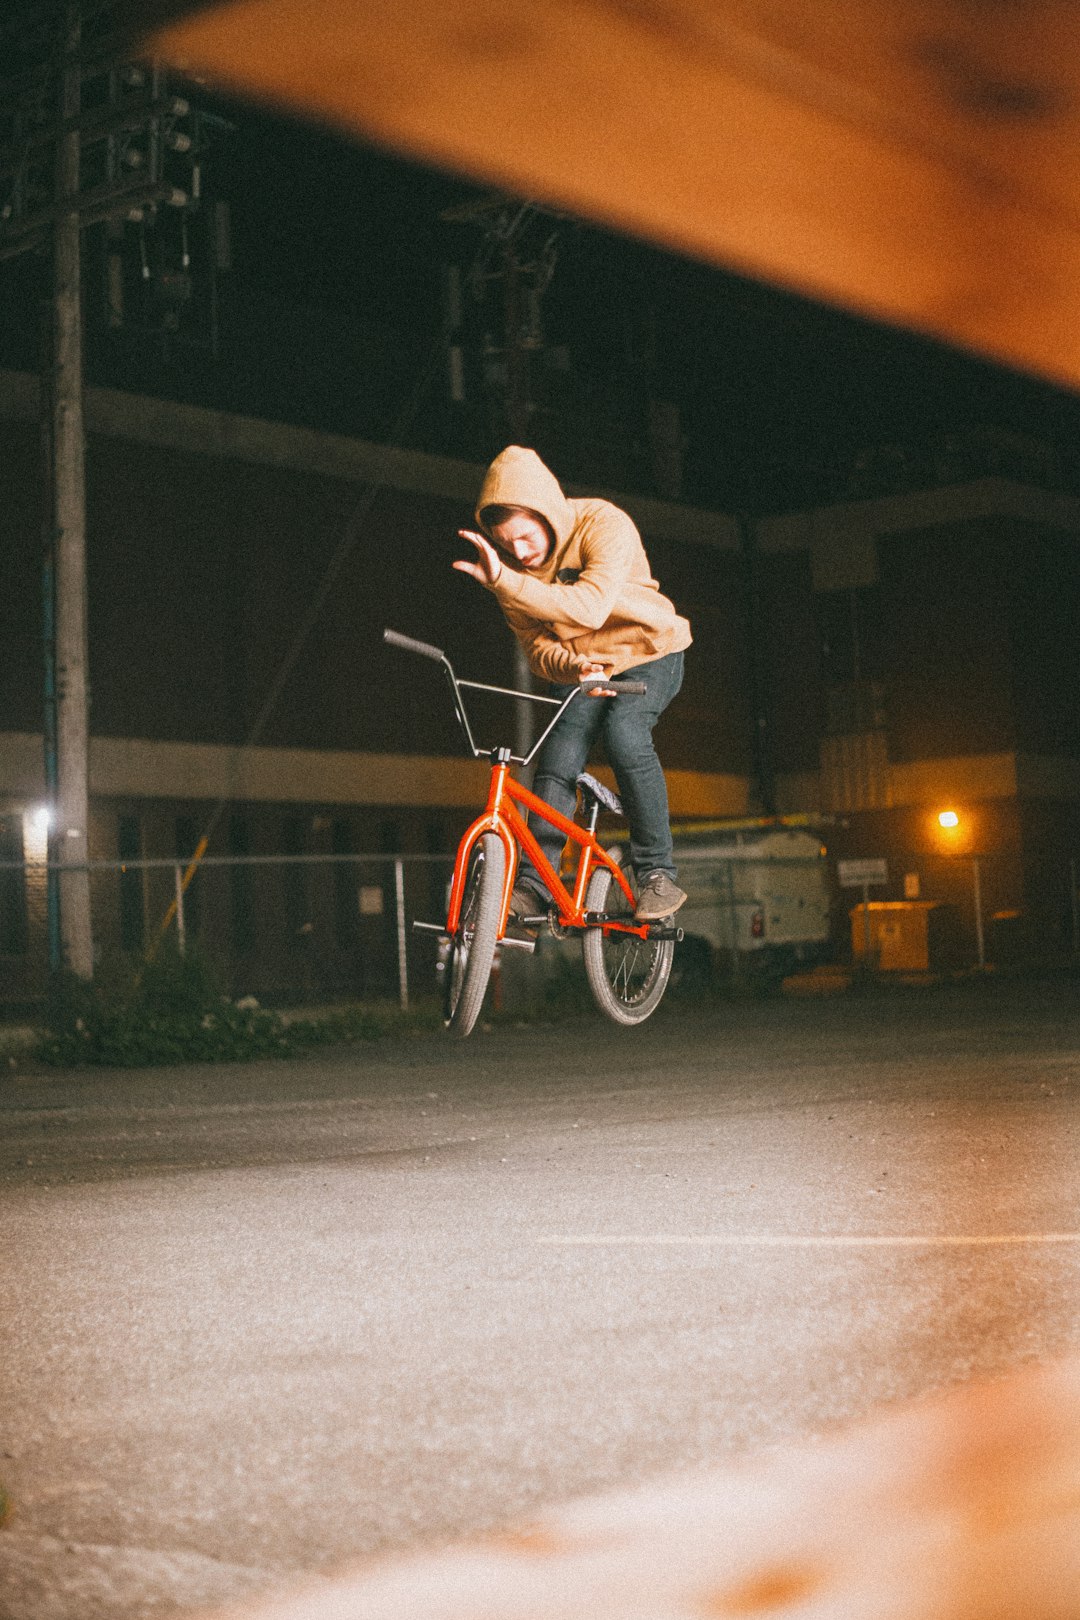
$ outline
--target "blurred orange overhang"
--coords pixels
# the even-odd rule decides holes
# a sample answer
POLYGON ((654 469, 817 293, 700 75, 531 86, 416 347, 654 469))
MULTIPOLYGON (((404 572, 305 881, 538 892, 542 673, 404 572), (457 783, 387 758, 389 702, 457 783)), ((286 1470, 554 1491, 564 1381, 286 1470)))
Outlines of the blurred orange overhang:
POLYGON ((772 0, 322 0, 232 0, 173 20, 151 37, 150 48, 180 70, 357 133, 400 152, 677 250, 938 337, 1071 386, 1080 382, 1080 7, 1062 0, 825 0, 795 5, 772 0))

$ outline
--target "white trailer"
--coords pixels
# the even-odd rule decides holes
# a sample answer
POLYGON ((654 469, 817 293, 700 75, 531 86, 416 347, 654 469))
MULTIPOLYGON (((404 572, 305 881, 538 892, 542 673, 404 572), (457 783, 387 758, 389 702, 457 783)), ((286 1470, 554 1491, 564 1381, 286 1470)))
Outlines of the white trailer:
POLYGON ((691 824, 674 828, 678 880, 689 896, 677 919, 687 936, 707 942, 711 950, 741 960, 755 977, 778 980, 800 964, 825 956, 830 936, 830 890, 825 847, 814 827, 785 824, 781 821, 691 824))

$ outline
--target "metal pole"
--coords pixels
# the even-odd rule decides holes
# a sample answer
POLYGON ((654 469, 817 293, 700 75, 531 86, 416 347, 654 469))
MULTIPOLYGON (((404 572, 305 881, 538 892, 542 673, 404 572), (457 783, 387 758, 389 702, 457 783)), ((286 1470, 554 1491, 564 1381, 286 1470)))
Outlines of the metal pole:
POLYGON ((46 838, 46 901, 48 962, 50 975, 55 975, 62 967, 64 958, 61 924, 59 874, 57 867, 60 857, 57 829, 58 780, 57 774, 55 673, 53 623, 54 613, 53 564, 51 550, 43 571, 43 579, 46 661, 44 724, 46 807, 48 818, 46 838))
POLYGON ((1072 933, 1072 947, 1074 956, 1080 954, 1080 903, 1078 903, 1077 881, 1078 877, 1076 857, 1072 857, 1070 861, 1070 890, 1072 933))
MULTIPOLYGON (((88 858, 88 711, 84 437, 80 221, 76 203, 80 177, 80 134, 77 128, 57 138, 56 199, 73 205, 58 217, 54 230, 54 319, 52 411, 57 707, 57 855, 61 865, 84 866, 88 858)), ((82 979, 92 978, 93 960, 89 873, 85 870, 60 874, 61 939, 67 967, 82 979)), ((81 24, 79 0, 65 0, 62 16, 64 63, 61 76, 61 123, 77 118, 81 101, 81 24)))
POLYGON ((985 947, 983 921, 980 866, 977 858, 972 858, 973 890, 978 968, 982 971, 985 967, 985 947))
POLYGON ((184 908, 184 888, 182 868, 178 862, 174 867, 175 906, 177 929, 177 939, 179 954, 183 957, 186 953, 186 932, 184 908))
MULTIPOLYGON (((522 317, 519 279, 521 269, 513 243, 508 243, 503 256, 504 325, 507 360, 507 385, 506 414, 513 441, 520 444, 526 443, 531 412, 528 383, 528 356, 522 345, 522 317)), ((531 748, 533 731, 533 706, 525 700, 515 702, 514 751, 524 758, 531 748)), ((513 686, 524 693, 533 691, 533 678, 523 648, 514 638, 513 686)), ((532 767, 519 773, 523 780, 531 779, 532 767)))
MULTIPOLYGON (((514 705, 515 712, 514 751, 522 757, 527 755, 532 745, 533 737, 533 705, 519 698, 514 705)), ((529 692, 533 691, 533 678, 524 650, 515 637, 513 667, 513 685, 518 691, 529 692)), ((530 779, 535 767, 531 766, 526 769, 530 779)), ((522 769, 518 774, 524 781, 526 772, 522 769)))
POLYGON ((869 885, 865 883, 862 887, 862 897, 865 966, 868 970, 871 966, 871 955, 872 949, 870 915, 869 908, 869 885))
POLYGON ((403 1010, 408 1010, 407 936, 406 931, 403 868, 402 858, 395 858, 395 885, 400 1004, 403 1010))

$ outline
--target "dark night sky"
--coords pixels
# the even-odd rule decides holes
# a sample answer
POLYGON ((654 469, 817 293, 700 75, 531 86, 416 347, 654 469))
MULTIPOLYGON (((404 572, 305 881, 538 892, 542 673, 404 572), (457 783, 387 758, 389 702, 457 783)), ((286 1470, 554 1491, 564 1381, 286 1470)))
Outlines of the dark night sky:
MULTIPOLYGON (((621 313, 630 305, 655 304, 660 319, 662 367, 690 413, 688 429, 711 446, 718 464, 744 467, 764 457, 811 469, 882 441, 906 440, 976 423, 1004 427, 1050 441, 1071 461, 1080 426, 1080 400, 1056 388, 937 344, 666 253, 593 227, 567 224, 562 233, 559 264, 544 306, 548 337, 569 343, 578 366, 601 364, 619 346, 621 313)), ((298 123, 243 111, 222 168, 229 176, 243 277, 279 297, 405 328, 437 330, 440 292, 439 269, 448 239, 438 213, 481 189, 298 123)), ((720 472, 718 494, 732 480, 720 472)))
MULTIPOLYGON (((1057 445, 1067 484, 1080 486, 1080 400, 1058 389, 921 339, 568 220, 561 225, 558 267, 544 302, 546 339, 568 346, 586 398, 608 386, 622 364, 624 394, 642 383, 625 375, 626 330, 651 307, 659 336, 654 391, 680 401, 687 438, 687 496, 725 506, 751 505, 772 467, 771 504, 806 504, 841 492, 843 470, 858 450, 881 443, 924 441, 933 434, 977 424, 1008 428, 1057 445)), ((221 100, 211 104, 235 126, 215 144, 207 161, 207 192, 227 196, 232 209, 234 265, 222 295, 222 356, 215 371, 160 363, 101 343, 90 347, 90 379, 373 436, 390 431, 415 373, 440 339, 442 263, 475 250, 480 233, 440 223, 439 213, 482 189, 290 119, 221 100), (360 417, 365 388, 371 412, 360 417)), ((0 360, 25 364, 33 352, 23 296, 22 342, 12 341, 14 299, 0 315, 0 360)), ((418 442, 438 436, 438 423, 417 430, 418 442)), ((463 442, 444 446, 452 453, 470 453, 463 442)))

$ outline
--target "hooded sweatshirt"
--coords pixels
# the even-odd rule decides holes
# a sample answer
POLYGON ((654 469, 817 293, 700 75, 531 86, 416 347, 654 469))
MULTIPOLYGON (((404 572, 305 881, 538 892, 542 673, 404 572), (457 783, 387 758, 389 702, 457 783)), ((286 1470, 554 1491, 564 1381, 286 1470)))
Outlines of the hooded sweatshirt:
POLYGON ((639 532, 627 513, 602 498, 568 498, 552 473, 533 450, 511 445, 494 460, 487 472, 477 504, 477 521, 485 507, 496 505, 520 507, 544 517, 555 535, 555 543, 545 563, 527 570, 500 552, 502 567, 492 589, 534 672, 552 682, 574 683, 583 664, 598 663, 612 676, 686 648, 692 641, 689 621, 678 615, 653 578, 639 532))

